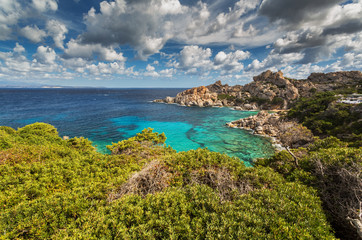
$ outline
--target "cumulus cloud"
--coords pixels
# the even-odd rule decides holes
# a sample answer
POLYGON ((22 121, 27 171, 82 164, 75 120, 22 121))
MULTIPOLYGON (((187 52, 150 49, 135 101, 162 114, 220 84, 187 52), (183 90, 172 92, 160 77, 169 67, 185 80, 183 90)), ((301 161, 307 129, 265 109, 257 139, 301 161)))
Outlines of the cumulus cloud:
POLYGON ((107 63, 100 62, 97 64, 92 64, 87 66, 87 68, 92 75, 101 75, 120 74, 124 74, 125 70, 124 64, 122 63, 117 62, 107 63))
POLYGON ((48 35, 52 37, 54 42, 55 46, 59 48, 64 49, 63 42, 65 39, 65 35, 68 31, 67 27, 62 23, 56 20, 51 20, 47 22, 46 27, 48 34, 48 35))
POLYGON ((11 26, 16 24, 17 23, 19 18, 20 18, 18 10, 19 10, 21 14, 21 8, 19 3, 17 1, 13 0, 2 0, 0 6, 1 6, 0 17, 0 40, 7 40, 11 39, 11 36, 12 30, 11 26))
POLYGON ((32 0, 32 5, 33 3, 34 8, 41 12, 43 12, 51 10, 52 11, 56 11, 58 9, 58 5, 56 1, 54 0, 32 0))
POLYGON ((160 75, 163 77, 167 77, 169 78, 173 77, 174 73, 175 75, 177 71, 175 70, 177 69, 171 68, 167 68, 169 69, 165 69, 160 71, 160 75))
MULTIPOLYGON (((85 17, 85 23, 87 28, 80 38, 83 43, 96 44, 100 44, 107 46, 116 44, 121 45, 127 44, 133 47, 138 53, 138 57, 145 60, 149 56, 159 52, 170 38, 175 41, 191 44, 230 43, 241 45, 254 46, 269 43, 277 38, 277 34, 271 27, 266 27, 267 21, 257 15, 256 10, 261 0, 241 0, 232 3, 228 2, 230 8, 221 8, 215 7, 217 3, 209 3, 195 2, 183 6, 179 0, 165 0, 135 1, 118 0, 116 1, 104 1, 100 3, 100 8, 99 13, 92 7, 85 17), (254 40, 250 41, 251 36, 254 40)), ((221 1, 217 1, 221 5, 221 1)))
POLYGON ((41 30, 35 25, 33 26, 27 26, 21 29, 20 31, 21 35, 25 37, 34 43, 37 43, 42 41, 45 36, 46 38, 47 34, 46 35, 45 31, 41 30))
POLYGON ((34 59, 38 62, 44 64, 50 64, 54 63, 54 62, 56 58, 56 54, 54 50, 52 48, 44 46, 39 46, 37 50, 36 54, 33 55, 34 59))
POLYGON ((240 61, 242 61, 249 58, 250 56, 250 52, 245 52, 240 50, 236 50, 238 51, 228 53, 228 54, 222 51, 218 52, 214 58, 214 69, 217 70, 221 70, 221 75, 228 74, 235 72, 240 72, 244 67, 243 63, 240 61))
POLYGON ((145 71, 144 76, 159 77, 160 75, 159 73, 155 71, 155 67, 149 64, 148 64, 146 68, 146 73, 145 71))
POLYGON ((40 19, 44 20, 49 18, 49 12, 53 12, 58 9, 58 5, 56 0, 31 0, 33 1, 25 0, 0 0, 0 40, 8 40, 15 39, 19 35, 26 37, 30 40, 36 43, 41 39, 46 36, 44 31, 39 29, 36 25, 28 26, 24 27, 22 24, 26 23, 30 23, 39 22, 40 19))
POLYGON ((283 25, 293 26, 294 27, 302 25, 306 22, 324 19, 327 15, 329 10, 334 6, 340 3, 345 2, 345 0, 307 0, 301 1, 279 0, 264 0, 260 6, 259 13, 268 17, 272 21, 282 21, 283 25))
POLYGON ((123 55, 122 53, 118 53, 111 47, 104 47, 100 44, 84 44, 77 41, 77 40, 72 39, 67 43, 67 47, 64 51, 65 55, 63 56, 66 58, 84 58, 90 60, 92 60, 95 56, 100 61, 126 61, 126 59, 123 55))
POLYGON ((33 56, 33 60, 28 59, 25 55, 26 51, 24 47, 16 42, 16 45, 12 51, 8 52, 0 52, 0 59, 2 59, 4 63, 4 66, 0 68, 0 72, 1 72, 9 76, 16 76, 19 74, 24 76, 38 72, 49 72, 58 71, 60 66, 55 62, 56 58, 56 54, 52 48, 44 46, 39 46, 36 53, 33 56))
POLYGON ((247 67, 247 71, 256 73, 264 71, 268 69, 275 71, 282 68, 296 63, 303 59, 304 55, 305 54, 299 53, 288 53, 282 54, 276 53, 272 50, 269 55, 264 59, 261 61, 257 60, 259 59, 254 59, 247 67))
POLYGON ((25 48, 21 45, 18 43, 16 43, 16 45, 13 50, 15 54, 16 53, 20 53, 25 52, 25 48))
POLYGON ((250 57, 250 52, 246 51, 237 50, 228 52, 220 51, 212 58, 212 52, 210 48, 203 48, 194 44, 189 46, 185 46, 180 52, 176 60, 172 62, 168 65, 175 67, 184 71, 188 74, 194 74, 203 75, 207 74, 212 71, 219 71, 221 75, 225 75, 237 72, 243 71, 244 66, 242 62, 250 57))
POLYGON ((212 62, 210 59, 212 52, 210 48, 202 49, 204 48, 194 45, 191 46, 186 46, 181 50, 179 60, 180 58, 179 63, 176 64, 177 67, 186 70, 190 73, 196 73, 197 69, 203 70, 201 71, 207 70, 212 66, 212 62))
MULTIPOLYGON (((287 53, 296 53, 300 52, 304 54, 304 58, 300 62, 301 64, 314 63, 329 59, 338 49, 343 48, 348 49, 350 45, 355 48, 356 39, 360 36, 362 29, 362 1, 358 1, 344 5, 335 5, 336 3, 331 7, 324 10, 325 14, 319 16, 319 23, 312 26, 308 26, 308 18, 300 22, 304 27, 301 29, 289 31, 285 36, 276 40, 273 46, 275 51, 282 54, 287 53)), ((329 3, 324 3, 329 6, 329 3)), ((318 0, 317 3, 321 3, 318 0)))
POLYGON ((132 46, 137 50, 139 57, 145 59, 150 55, 158 52, 164 45, 171 36, 168 31, 172 26, 170 19, 182 13, 186 7, 182 6, 178 0, 163 0, 141 1, 132 1, 119 0, 108 2, 104 1, 100 3, 100 11, 98 14, 93 7, 85 17, 85 23, 87 26, 87 30, 82 36, 82 42, 87 43, 108 45, 119 44, 128 44, 132 46))

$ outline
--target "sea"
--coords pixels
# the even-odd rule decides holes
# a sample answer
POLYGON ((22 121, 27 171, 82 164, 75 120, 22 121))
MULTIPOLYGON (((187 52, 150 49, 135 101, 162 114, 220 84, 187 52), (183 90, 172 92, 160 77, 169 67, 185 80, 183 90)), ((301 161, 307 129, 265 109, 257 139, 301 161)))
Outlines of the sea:
POLYGON ((35 122, 43 122, 51 124, 57 128, 60 136, 78 137, 82 136, 91 140, 99 152, 108 153, 106 146, 133 136, 145 128, 151 127, 156 132, 165 132, 167 139, 165 143, 178 151, 186 151, 191 149, 204 148, 236 157, 243 161, 250 166, 253 159, 270 156, 275 152, 270 139, 252 134, 246 130, 228 128, 225 124, 231 121, 257 114, 257 112, 239 111, 224 107, 223 108, 209 107, 205 108, 181 106, 174 104, 155 103, 151 100, 174 96, 183 89, 121 89, 89 88, 83 89, 77 88, 15 89, 5 88, 0 90, 0 126, 9 126, 16 129, 35 122))

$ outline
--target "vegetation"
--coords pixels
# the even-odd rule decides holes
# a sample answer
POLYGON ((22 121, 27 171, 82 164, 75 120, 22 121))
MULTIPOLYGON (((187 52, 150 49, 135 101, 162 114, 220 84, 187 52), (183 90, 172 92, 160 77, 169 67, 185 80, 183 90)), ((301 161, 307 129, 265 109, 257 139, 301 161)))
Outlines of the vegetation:
POLYGON ((362 171, 362 148, 358 148, 348 147, 346 143, 342 142, 333 136, 322 140, 318 140, 306 149, 300 148, 294 150, 294 157, 286 151, 280 152, 269 159, 261 159, 255 164, 258 166, 267 166, 271 167, 291 182, 299 182, 317 189, 323 202, 323 206, 327 213, 329 219, 337 232, 337 236, 346 239, 359 239, 356 230, 351 223, 353 219, 362 221, 361 212, 362 180, 360 175, 362 171))
POLYGON ((271 102, 272 105, 283 105, 284 103, 284 99, 280 97, 274 97, 272 101, 271 102))
POLYGON ((245 100, 248 101, 246 102, 252 103, 254 102, 258 104, 259 106, 265 104, 269 104, 270 102, 270 100, 269 99, 261 98, 253 96, 254 97, 251 97, 245 100))
POLYGON ((225 100, 225 99, 229 101, 233 101, 237 98, 236 97, 228 94, 218 94, 218 100, 225 100))
POLYGON ((96 152, 90 141, 83 138, 75 138, 68 140, 62 140, 53 126, 42 123, 36 123, 17 130, 6 127, 0 127, 0 239, 7 239, 216 239, 335 239, 330 227, 323 212, 317 190, 298 181, 290 181, 290 177, 286 173, 273 171, 270 167, 258 166, 248 169, 237 159, 203 149, 193 150, 178 153, 171 148, 164 146, 165 136, 146 129, 136 136, 109 146, 113 154, 103 154, 96 152))
POLYGON ((362 106, 335 102, 338 98, 335 92, 323 92, 317 94, 310 98, 300 98, 288 113, 287 117, 296 119, 301 123, 312 131, 315 135, 324 137, 327 136, 334 136, 346 141, 353 143, 356 146, 361 146, 362 142, 362 122, 360 120, 360 107, 362 106))

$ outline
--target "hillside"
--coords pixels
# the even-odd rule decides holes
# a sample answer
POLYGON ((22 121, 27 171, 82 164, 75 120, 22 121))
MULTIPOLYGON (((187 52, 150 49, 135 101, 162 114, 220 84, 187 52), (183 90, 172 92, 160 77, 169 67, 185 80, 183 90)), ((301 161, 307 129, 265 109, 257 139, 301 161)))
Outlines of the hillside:
POLYGON ((227 239, 334 239, 332 231, 324 213, 316 190, 301 183, 288 181, 280 174, 267 167, 246 168, 239 160, 221 154, 199 149, 176 153, 172 148, 164 146, 165 136, 148 129, 134 137, 109 146, 112 154, 97 153, 89 140, 83 138, 61 139, 53 126, 42 123, 36 123, 16 130, 8 127, 0 127, 0 238, 5 239, 140 239, 204 239, 208 238, 227 239))

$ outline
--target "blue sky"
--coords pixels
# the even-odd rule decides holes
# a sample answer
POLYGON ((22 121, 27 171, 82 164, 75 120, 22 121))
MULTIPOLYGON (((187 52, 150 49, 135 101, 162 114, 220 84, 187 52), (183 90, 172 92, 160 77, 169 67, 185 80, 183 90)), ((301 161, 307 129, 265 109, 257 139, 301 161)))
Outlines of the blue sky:
POLYGON ((203 1, 181 0, 122 0, 106 1, 84 0, 0 0, 0 85, 38 86, 43 85, 119 87, 188 87, 211 84, 217 80, 230 84, 244 84, 252 81, 252 77, 268 69, 275 71, 282 70, 286 76, 300 79, 305 78, 312 72, 327 72, 347 70, 362 70, 362 0, 347 1, 335 0, 306 0, 302 1, 280 0, 207 0, 203 1))

